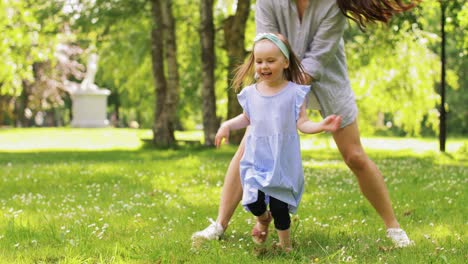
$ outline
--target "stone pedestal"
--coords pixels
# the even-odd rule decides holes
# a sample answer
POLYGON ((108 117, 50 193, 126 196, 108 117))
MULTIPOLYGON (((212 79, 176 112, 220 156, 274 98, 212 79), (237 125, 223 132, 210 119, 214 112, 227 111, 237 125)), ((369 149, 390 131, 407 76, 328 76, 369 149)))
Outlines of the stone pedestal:
POLYGON ((72 127, 90 128, 101 127, 105 127, 109 125, 106 112, 107 110, 107 98, 111 92, 106 89, 88 89, 84 90, 78 89, 71 94, 72 104, 72 110, 73 118, 71 122, 72 127))

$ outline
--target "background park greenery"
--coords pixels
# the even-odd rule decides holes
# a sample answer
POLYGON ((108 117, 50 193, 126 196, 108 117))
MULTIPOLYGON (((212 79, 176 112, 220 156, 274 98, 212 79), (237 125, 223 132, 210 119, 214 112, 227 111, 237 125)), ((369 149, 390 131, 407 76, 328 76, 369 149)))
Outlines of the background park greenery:
POLYGON ((237 211, 224 240, 192 248, 189 235, 208 224, 207 217, 215 217, 225 171, 236 146, 225 146, 220 150, 183 144, 194 140, 210 145, 210 135, 220 122, 237 111, 229 79, 232 68, 241 61, 255 33, 253 18, 255 0, 173 0, 93 0, 21 1, 5 0, 0 2, 0 26, 2 33, 0 44, 0 159, 1 182, 0 201, 0 263, 230 263, 234 260, 247 263, 263 262, 274 263, 331 263, 344 262, 369 263, 462 263, 467 259, 466 236, 468 156, 467 94, 468 4, 461 0, 425 0, 411 12, 398 16, 388 25, 370 25, 363 33, 351 22, 345 34, 350 76, 360 110, 360 126, 365 147, 385 176, 398 218, 417 245, 406 249, 395 249, 386 238, 381 220, 359 192, 356 181, 341 159, 329 135, 305 136, 302 141, 306 181, 306 191, 301 209, 294 221, 294 240, 298 249, 290 256, 254 248, 249 235, 253 217, 241 210, 237 211), (140 129, 68 129, 71 118, 70 90, 83 79, 87 57, 96 51, 100 58, 95 84, 112 91, 108 108, 109 118, 117 128, 140 125, 140 129), (440 109, 441 3, 446 8, 447 96, 446 101, 448 136, 446 154, 437 153, 437 139, 440 109), (174 149, 156 149, 144 142, 164 143, 172 137, 161 137, 167 131, 182 145, 174 149), (213 48, 202 41, 210 38, 210 24, 213 28, 213 48), (64 128, 10 128, 43 126, 64 128), (215 56, 211 58, 206 50, 211 50, 215 56))
MULTIPOLYGON (((209 223, 207 217, 215 217, 224 173, 235 150, 235 146, 224 146, 219 150, 201 147, 182 147, 178 149, 156 150, 140 141, 151 136, 151 130, 109 129, 30 128, 30 129, 0 129, 0 168, 1 174, 0 209, 0 263, 347 263, 464 263, 468 256, 466 227, 468 211, 467 207, 468 143, 466 139, 449 139, 445 155, 438 152, 436 139, 388 138, 363 138, 369 155, 379 166, 385 176, 397 217, 415 243, 413 247, 397 250, 386 238, 382 221, 361 194, 354 177, 342 161, 330 136, 326 134, 303 137, 301 141, 305 172, 306 188, 300 210, 293 220, 293 238, 296 249, 292 255, 277 254, 270 247, 276 237, 273 231, 266 251, 253 245, 249 234, 254 218, 240 207, 236 212, 224 239, 203 244, 193 249, 190 238, 194 231, 204 227, 209 223)), ((201 139, 202 133, 177 132, 176 139, 201 139)))
MULTIPOLYGON (((0 74, 0 125, 19 126, 68 126, 71 116, 70 89, 78 84, 83 77, 86 61, 90 53, 97 52, 100 56, 98 72, 95 81, 97 85, 111 90, 108 113, 115 126, 128 126, 135 120, 142 128, 154 128, 155 143, 169 143, 175 130, 205 129, 205 143, 209 146, 219 121, 236 114, 239 109, 229 85, 229 77, 233 67, 241 61, 255 33, 253 17, 255 0, 191 0, 187 1, 125 0, 107 1, 103 0, 19 1, 6 0, 0 3, 0 27, 2 31, 0 74), (212 46, 202 41, 213 39, 212 46)), ((412 135, 437 135, 440 107, 441 4, 445 9, 447 85, 446 101, 448 136, 467 135, 467 59, 468 37, 465 31, 468 25, 468 3, 460 0, 426 0, 412 11, 398 16, 388 25, 370 25, 363 33, 351 22, 345 37, 350 76, 360 111, 360 127, 363 134, 412 135)))

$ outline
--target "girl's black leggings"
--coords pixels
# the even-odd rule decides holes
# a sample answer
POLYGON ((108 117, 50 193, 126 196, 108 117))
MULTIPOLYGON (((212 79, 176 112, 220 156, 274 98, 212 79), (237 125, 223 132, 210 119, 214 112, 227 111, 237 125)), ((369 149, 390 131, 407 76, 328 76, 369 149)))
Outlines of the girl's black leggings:
MULTIPOLYGON (((274 225, 277 230, 286 230, 290 228, 290 222, 291 222, 289 213, 288 204, 281 201, 275 198, 270 196, 270 202, 269 204, 271 213, 274 220, 274 225)), ((263 214, 267 210, 265 200, 265 194, 259 190, 258 193, 258 198, 256 202, 246 205, 249 209, 255 216, 259 216, 263 214)))

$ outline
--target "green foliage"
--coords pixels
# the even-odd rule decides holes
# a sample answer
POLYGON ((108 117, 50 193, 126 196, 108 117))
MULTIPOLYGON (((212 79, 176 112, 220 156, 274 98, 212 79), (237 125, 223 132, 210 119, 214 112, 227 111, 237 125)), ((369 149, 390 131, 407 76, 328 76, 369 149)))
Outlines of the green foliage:
MULTIPOLYGON (((440 57, 441 51, 441 25, 441 7, 440 2, 446 6, 445 13, 446 18, 445 22, 446 32, 446 65, 448 70, 447 75, 446 105, 447 115, 447 124, 449 133, 453 135, 463 135, 468 133, 468 111, 465 105, 468 100, 468 94, 464 91, 468 85, 468 76, 465 71, 468 67, 468 61, 466 58, 468 54, 467 43, 468 38, 466 34, 466 10, 468 6, 465 0, 444 0, 440 1, 423 1, 415 12, 418 19, 418 23, 424 31, 432 33, 437 41, 430 43, 429 48, 440 57)), ((438 86, 440 86, 440 77, 439 82, 438 86)))
POLYGON ((7 0, 0 2, 0 27, 2 30, 2 40, 0 44, 0 95, 10 95, 17 96, 21 94, 23 82, 24 80, 32 81, 34 77, 33 70, 33 63, 52 59, 56 42, 57 25, 54 22, 54 16, 44 17, 58 7, 54 4, 43 1, 37 1, 34 5, 26 1, 15 1, 7 0))
MULTIPOLYGON (((404 249, 395 249, 385 237, 382 221, 363 197, 353 176, 343 163, 329 135, 307 136, 302 139, 306 183, 304 196, 297 215, 293 216, 293 238, 295 249, 291 255, 275 253, 270 246, 276 238, 273 228, 265 249, 255 251, 250 235, 254 217, 239 207, 223 240, 204 244, 195 250, 191 248, 190 234, 209 224, 207 217, 215 217, 225 170, 236 149, 230 145, 221 149, 193 149, 167 150, 141 149, 140 137, 150 135, 151 131, 119 129, 14 129, 0 131, 0 168, 2 175, 0 230, 0 262, 5 263, 248 263, 429 263, 463 263, 466 258, 466 193, 464 189, 468 167, 466 152, 467 139, 448 140, 448 152, 456 158, 436 153, 437 141, 433 139, 362 138, 371 157, 378 165, 386 179, 396 214, 401 224, 415 242, 415 246, 404 249)), ((182 134, 177 137, 194 136, 182 134)))
POLYGON ((139 113, 135 116, 131 116, 130 119, 137 120, 136 116, 139 116, 138 122, 145 127, 151 127, 154 103, 154 92, 151 60, 149 32, 151 27, 148 19, 143 19, 136 17, 129 17, 126 19, 122 19, 116 22, 109 30, 109 34, 106 38, 106 41, 101 41, 98 47, 101 54, 101 59, 99 63, 100 70, 96 77, 98 84, 109 89, 116 95, 118 95, 118 102, 110 100, 110 104, 119 104, 123 117, 134 111, 139 113))
POLYGON ((438 123, 437 116, 433 114, 435 110, 438 96, 434 90, 439 74, 439 66, 437 56, 427 48, 427 43, 431 41, 430 35, 416 28, 410 29, 409 24, 405 23, 399 27, 394 26, 393 30, 386 27, 374 27, 365 35, 359 34, 355 35, 348 45, 347 54, 350 76, 357 100, 361 115, 360 127, 367 133, 372 132, 377 127, 379 113, 392 114, 392 120, 387 120, 412 135, 420 135, 422 121, 426 120, 428 126, 436 128, 438 123), (395 34, 397 30, 400 34, 395 34))
MULTIPOLYGON (((23 81, 33 81, 33 63, 50 62, 51 68, 50 77, 57 76, 54 66, 58 63, 54 55, 57 43, 72 43, 86 50, 90 47, 96 47, 100 57, 96 81, 97 85, 111 90, 109 110, 120 107, 120 114, 125 124, 135 119, 144 127, 152 127, 155 97, 152 72, 150 32, 152 27, 151 6, 148 0, 44 1, 15 1, 7 0, 0 3, 0 27, 3 33, 0 45, 0 94, 5 106, 17 100, 23 89, 23 81)), ((422 1, 414 11, 401 14, 393 19, 388 26, 371 26, 366 33, 360 32, 354 24, 346 31, 345 41, 351 81, 357 96, 360 113, 360 127, 363 133, 372 133, 383 130, 412 135, 433 135, 437 133, 438 113, 438 92, 440 84, 440 1, 422 1), (385 116, 384 123, 392 124, 391 130, 382 126, 381 115, 385 116)), ((192 129, 201 123, 201 108, 200 87, 201 83, 199 27, 199 0, 182 1, 178 0, 173 2, 176 27, 180 84, 180 98, 177 115, 180 122, 177 129, 192 129)), ((449 135, 463 135, 468 133, 468 112, 466 108, 468 80, 467 69, 468 37, 465 32, 468 25, 468 4, 462 0, 442 0, 446 4, 447 46, 447 102, 449 135)), ((226 116, 227 63, 228 59, 223 48, 224 44, 222 22, 235 11, 237 1, 231 0, 215 1, 214 17, 216 30, 216 82, 217 114, 221 119, 226 116)), ((253 2, 246 30, 246 47, 250 48, 255 31, 253 2)), ((41 98, 37 95, 30 95, 36 97, 30 107, 40 107, 41 98)), ((80 61, 86 61, 86 51, 80 61)))
POLYGON ((199 28, 200 20, 199 1, 184 1, 184 3, 177 3, 174 5, 176 21, 177 25, 176 30, 178 49, 179 75, 180 78, 181 92, 179 100, 178 115, 180 118, 180 129, 193 129, 198 125, 202 123, 201 112, 202 107, 201 88, 202 83, 201 74, 201 48, 199 39, 199 28))

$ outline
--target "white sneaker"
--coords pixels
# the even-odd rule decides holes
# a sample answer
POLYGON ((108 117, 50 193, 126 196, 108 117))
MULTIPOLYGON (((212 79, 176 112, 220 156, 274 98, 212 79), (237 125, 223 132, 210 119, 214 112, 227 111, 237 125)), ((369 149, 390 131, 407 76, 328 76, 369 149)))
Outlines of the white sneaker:
POLYGON ((414 244, 414 242, 409 239, 406 233, 403 229, 399 228, 388 228, 387 231, 387 237, 390 238, 397 248, 398 247, 406 247, 414 244))
POLYGON ((223 235, 224 231, 222 225, 216 222, 211 219, 209 219, 211 223, 208 227, 200 231, 196 232, 192 235, 192 239, 193 243, 196 243, 200 241, 207 240, 219 240, 222 235, 223 235))

